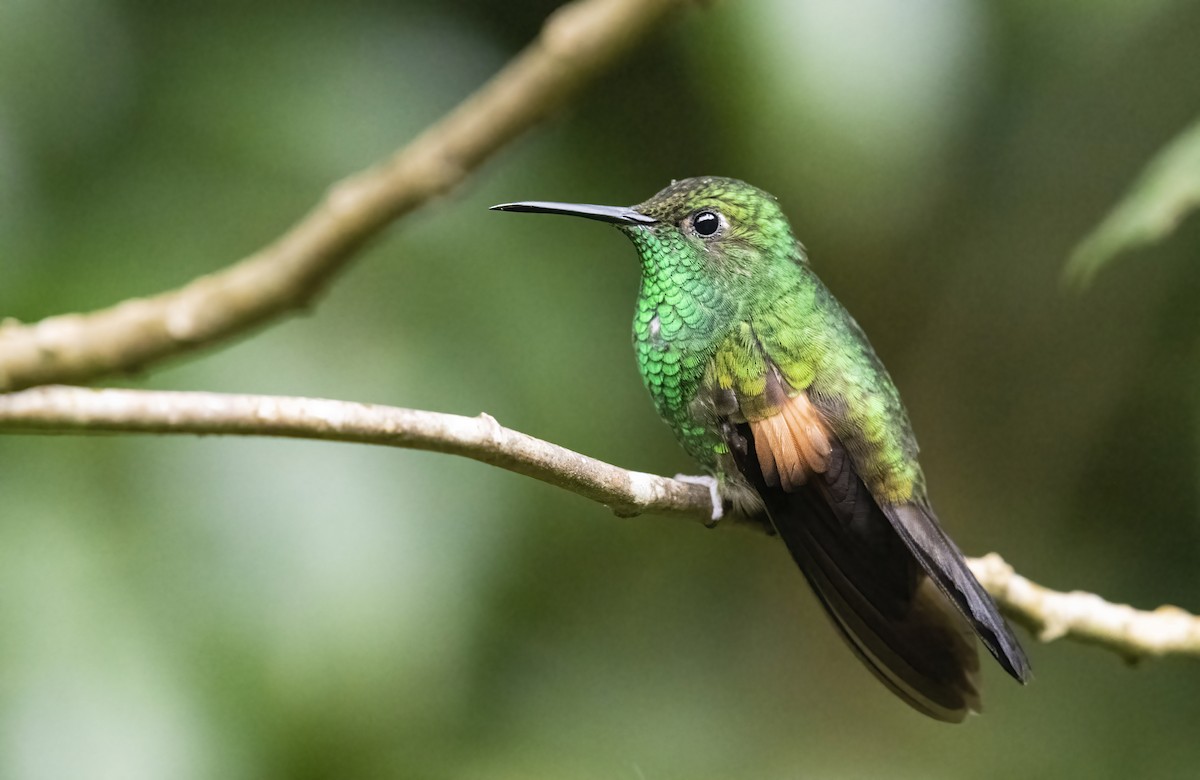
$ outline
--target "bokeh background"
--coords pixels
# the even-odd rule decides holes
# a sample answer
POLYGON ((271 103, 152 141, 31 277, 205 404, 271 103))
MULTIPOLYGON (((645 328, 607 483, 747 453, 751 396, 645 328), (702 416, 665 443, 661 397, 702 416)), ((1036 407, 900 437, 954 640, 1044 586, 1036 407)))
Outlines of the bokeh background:
MULTIPOLYGON (((662 31, 551 122, 492 161, 465 189, 411 216, 375 243, 310 314, 117 385, 320 396, 476 414, 626 467, 669 474, 690 469, 642 391, 628 341, 638 265, 623 238, 595 223, 487 213, 487 204, 519 198, 637 203, 674 178, 719 173, 752 181, 779 196, 820 273, 864 327, 900 385, 918 433, 935 505, 964 550, 997 550, 1035 581, 1150 607, 1167 602, 1200 612, 1200 224, 1188 222, 1169 242, 1114 262, 1083 290, 1062 283, 1065 258, 1200 104, 1200 1, 750 0, 709 4, 662 31)), ((1176 658, 1131 668, 1105 650, 1028 638, 1037 679, 1022 690, 988 664, 985 715, 956 728, 921 719, 888 694, 841 645, 780 544, 765 537, 649 518, 622 519, 569 494, 477 463, 431 454, 291 441, 0 436, 0 778, 831 778, 1194 777, 1200 766, 1200 665, 1176 658)), ((0 1, 0 315, 27 321, 169 289, 255 250, 304 212, 333 180, 379 159, 462 99, 534 35, 553 1, 418 0, 160 3, 147 0, 0 1)))

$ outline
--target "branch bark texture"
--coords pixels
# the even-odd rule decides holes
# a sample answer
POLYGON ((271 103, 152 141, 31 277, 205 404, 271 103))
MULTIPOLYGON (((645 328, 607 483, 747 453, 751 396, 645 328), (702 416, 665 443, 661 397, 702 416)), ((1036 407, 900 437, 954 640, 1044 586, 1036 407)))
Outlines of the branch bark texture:
MULTIPOLYGON (((0 396, 0 432, 91 433, 97 432, 261 436, 273 436, 362 443, 441 452, 463 456, 535 478, 606 505, 619 515, 668 514, 708 524, 712 515, 708 490, 703 487, 645 473, 628 471, 499 425, 489 414, 472 417, 323 399, 186 392, 169 392, 48 386, 0 396)), ((1008 616, 1033 631, 1041 641, 1067 638, 1102 646, 1131 660, 1164 655, 1200 656, 1200 618, 1170 605, 1149 612, 1111 603, 1091 593, 1052 591, 1021 576, 995 553, 970 561, 972 569, 1008 616)))
POLYGON ((223 271, 194 280, 183 287, 153 297, 127 300, 97 312, 56 316, 28 325, 10 321, 0 323, 0 392, 58 382, 80 383, 102 376, 138 370, 169 357, 215 344, 310 303, 334 274, 347 265, 361 247, 394 220, 453 188, 490 156, 547 115, 687 0, 582 0, 563 7, 548 20, 540 36, 481 89, 388 160, 335 184, 312 211, 274 242, 223 271))
POLYGON ((645 473, 628 471, 499 425, 489 414, 472 417, 376 405, 310 398, 168 391, 149 391, 46 386, 0 396, 0 432, 86 433, 91 432, 266 436, 361 443, 439 452, 463 456, 544 481, 610 507, 618 515, 631 516, 647 512, 690 516, 709 522, 712 509, 707 488, 645 473))

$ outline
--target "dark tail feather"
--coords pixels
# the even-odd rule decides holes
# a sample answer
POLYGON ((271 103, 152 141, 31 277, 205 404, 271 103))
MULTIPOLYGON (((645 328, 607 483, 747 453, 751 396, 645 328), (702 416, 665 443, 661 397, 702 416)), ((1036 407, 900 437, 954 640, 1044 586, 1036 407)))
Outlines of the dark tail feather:
POLYGON ((847 643, 870 670, 901 699, 920 712, 942 721, 959 722, 971 711, 980 711, 979 660, 972 629, 977 628, 984 639, 1006 648, 1010 639, 1013 658, 1024 658, 999 616, 983 624, 965 604, 978 607, 979 585, 965 572, 974 589, 959 583, 952 563, 945 560, 947 549, 955 549, 943 535, 939 538, 951 547, 939 547, 930 532, 916 518, 893 519, 884 514, 856 472, 844 449, 835 444, 824 474, 811 474, 807 483, 789 492, 778 485, 768 485, 754 455, 752 432, 746 424, 738 426, 731 449, 741 471, 762 497, 773 525, 847 643))
POLYGON ((900 698, 925 715, 948 722, 959 722, 971 711, 980 711, 979 660, 970 626, 921 568, 869 497, 870 508, 848 527, 836 516, 820 491, 807 486, 789 495, 774 487, 768 511, 778 532, 845 640, 867 667, 900 698))
POLYGON ((883 511, 897 532, 938 587, 970 621, 980 639, 1005 670, 1022 684, 1031 678, 1031 667, 1023 649, 1000 614, 994 602, 970 571, 960 550, 944 532, 929 507, 910 504, 884 507, 883 511))

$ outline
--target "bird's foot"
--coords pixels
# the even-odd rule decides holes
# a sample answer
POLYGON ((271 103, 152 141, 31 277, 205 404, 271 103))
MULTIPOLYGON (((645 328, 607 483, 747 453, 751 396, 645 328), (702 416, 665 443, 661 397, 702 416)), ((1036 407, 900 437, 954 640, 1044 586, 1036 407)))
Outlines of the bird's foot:
POLYGON ((709 490, 712 504, 712 511, 711 520, 705 523, 706 527, 711 528, 715 527, 724 515, 724 504, 720 493, 718 480, 714 476, 677 474, 674 479, 681 482, 703 486, 709 490))

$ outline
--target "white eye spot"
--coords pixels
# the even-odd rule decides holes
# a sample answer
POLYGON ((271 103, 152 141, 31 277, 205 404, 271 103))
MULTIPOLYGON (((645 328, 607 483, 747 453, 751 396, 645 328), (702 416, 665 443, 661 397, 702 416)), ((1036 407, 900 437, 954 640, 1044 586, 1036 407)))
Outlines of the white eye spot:
POLYGON ((661 334, 661 322, 658 316, 654 316, 648 324, 648 329, 647 340, 653 346, 660 349, 665 348, 667 345, 665 340, 661 334))

